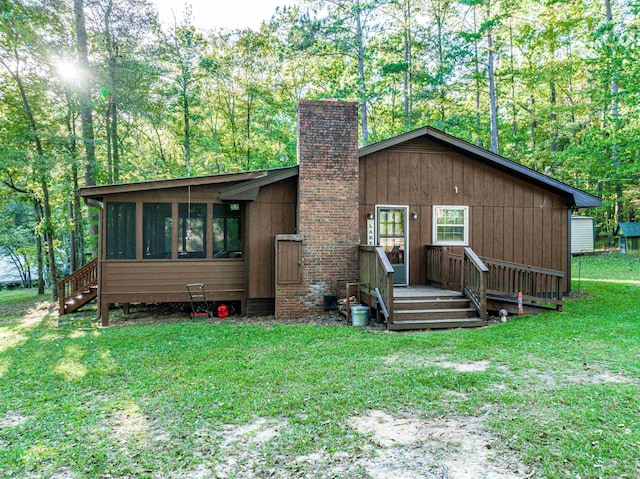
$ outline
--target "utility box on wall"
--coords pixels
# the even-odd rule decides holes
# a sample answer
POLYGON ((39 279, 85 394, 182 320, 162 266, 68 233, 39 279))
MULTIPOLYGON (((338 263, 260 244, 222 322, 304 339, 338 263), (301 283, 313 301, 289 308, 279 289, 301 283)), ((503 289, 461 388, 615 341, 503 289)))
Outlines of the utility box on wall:
POLYGON ((593 218, 582 216, 571 216, 571 254, 576 255, 594 252, 594 229, 593 218))

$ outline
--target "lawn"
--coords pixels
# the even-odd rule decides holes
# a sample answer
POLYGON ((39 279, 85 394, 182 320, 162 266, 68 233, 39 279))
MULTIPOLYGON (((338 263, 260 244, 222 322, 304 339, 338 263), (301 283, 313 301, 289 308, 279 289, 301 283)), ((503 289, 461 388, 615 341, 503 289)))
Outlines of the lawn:
MULTIPOLYGON (((100 329, 85 316, 58 325, 57 313, 48 311, 44 297, 12 292, 0 292, 0 477, 104 478, 109 477, 152 478, 278 477, 415 478, 533 477, 602 478, 640 478, 640 257, 609 255, 584 257, 580 261, 580 299, 567 300, 563 312, 511 319, 508 323, 478 329, 401 334, 339 326, 182 322, 100 329)), ((578 263, 574 260, 574 290, 577 285, 578 263)))

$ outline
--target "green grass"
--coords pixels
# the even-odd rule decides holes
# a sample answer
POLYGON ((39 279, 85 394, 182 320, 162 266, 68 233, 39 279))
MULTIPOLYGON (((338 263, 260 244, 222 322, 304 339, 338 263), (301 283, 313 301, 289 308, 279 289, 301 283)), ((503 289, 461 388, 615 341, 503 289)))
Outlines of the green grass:
POLYGON ((509 323, 475 330, 399 334, 340 327, 235 325, 192 323, 98 329, 85 318, 58 326, 57 317, 39 315, 26 308, 44 299, 12 292, 0 292, 0 427, 0 477, 50 476, 63 468, 76 477, 168 477, 177 470, 193 470, 205 460, 220 461, 220 448, 226 424, 248 424, 261 417, 287 423, 286 431, 262 446, 267 468, 291 468, 283 459, 320 451, 344 451, 357 457, 366 439, 346 426, 348 418, 368 410, 384 410, 390 414, 408 411, 418 417, 483 415, 497 439, 496 451, 513 451, 541 477, 560 478, 639 477, 640 471, 640 264, 638 258, 610 255, 582 257, 581 287, 587 294, 584 299, 567 301, 564 312, 512 319, 509 323), (487 371, 465 373, 436 365, 441 360, 460 362, 489 360, 487 371), (153 439, 160 433, 170 436, 170 441, 153 439))

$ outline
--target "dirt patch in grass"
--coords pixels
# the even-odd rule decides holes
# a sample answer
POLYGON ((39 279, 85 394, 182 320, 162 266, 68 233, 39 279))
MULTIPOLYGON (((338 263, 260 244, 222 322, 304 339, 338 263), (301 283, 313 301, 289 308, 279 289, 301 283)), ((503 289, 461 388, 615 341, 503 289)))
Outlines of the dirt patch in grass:
POLYGON ((419 478, 466 479, 483 478, 487 479, 522 478, 529 477, 530 472, 516 457, 503 451, 498 453, 493 450, 497 439, 485 431, 482 418, 471 417, 456 417, 425 420, 414 416, 394 417, 382 411, 372 411, 365 415, 352 418, 349 424, 356 430, 369 436, 377 446, 375 456, 364 460, 361 465, 371 478, 419 478))
POLYGON ((9 411, 4 415, 0 417, 0 428, 12 428, 17 427, 23 424, 30 419, 27 417, 11 411, 9 411))
POLYGON ((383 411, 370 411, 363 415, 353 417, 346 423, 354 432, 363 436, 353 438, 354 447, 348 451, 328 452, 323 449, 309 454, 296 456, 289 455, 278 447, 278 440, 287 430, 288 424, 283 421, 260 419, 244 426, 227 426, 212 436, 206 429, 195 434, 201 444, 219 442, 215 447, 217 461, 208 456, 203 463, 190 470, 177 472, 170 477, 177 479, 241 478, 287 478, 404 479, 519 479, 530 477, 530 471, 511 453, 495 449, 496 439, 485 430, 482 418, 469 417, 424 419, 409 415, 393 416, 383 411))
POLYGON ((629 378, 620 374, 617 374, 610 371, 606 371, 590 373, 585 371, 585 372, 578 374, 567 376, 566 379, 568 382, 577 383, 603 384, 610 383, 617 383, 621 384, 632 383, 633 381, 629 378))
POLYGON ((444 368, 453 369, 459 372, 482 372, 488 370, 491 364, 489 360, 458 362, 449 361, 444 359, 440 360, 434 360, 426 359, 418 355, 394 355, 386 358, 384 362, 390 365, 401 363, 399 364, 421 367, 426 367, 435 366, 444 368))
POLYGON ((531 369, 524 370, 521 374, 524 380, 534 378, 540 383, 540 389, 553 389, 571 383, 583 383, 596 385, 607 384, 639 384, 636 380, 630 378, 618 373, 615 373, 606 369, 592 369, 590 368, 575 374, 567 374, 566 372, 546 371, 531 369))

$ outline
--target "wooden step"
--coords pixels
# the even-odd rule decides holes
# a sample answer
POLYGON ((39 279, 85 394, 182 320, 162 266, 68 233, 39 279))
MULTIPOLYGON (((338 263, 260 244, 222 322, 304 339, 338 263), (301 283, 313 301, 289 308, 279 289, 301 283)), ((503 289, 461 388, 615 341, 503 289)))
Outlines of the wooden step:
POLYGON ((460 319, 445 318, 441 319, 404 320, 394 320, 394 323, 388 325, 388 329, 393 331, 402 330, 413 330, 434 329, 457 328, 479 327, 484 326, 488 323, 477 316, 472 318, 460 319))
POLYGON ((64 314, 66 314, 74 312, 97 297, 97 287, 92 287, 87 290, 66 301, 64 305, 64 314))
POLYGON ((407 299, 394 299, 393 306, 394 304, 394 311, 413 310, 440 309, 463 308, 467 308, 471 306, 470 300, 466 298, 452 298, 434 299, 428 298, 430 299, 405 300, 407 299))
POLYGON ((459 293, 445 293, 434 295, 422 295, 419 293, 408 295, 400 295, 394 296, 394 301, 407 301, 430 300, 446 300, 466 298, 465 294, 459 293))
POLYGON ((477 311, 471 307, 464 307, 462 308, 427 309, 405 310, 394 310, 394 322, 406 320, 422 320, 445 319, 463 319, 477 317, 477 311))

